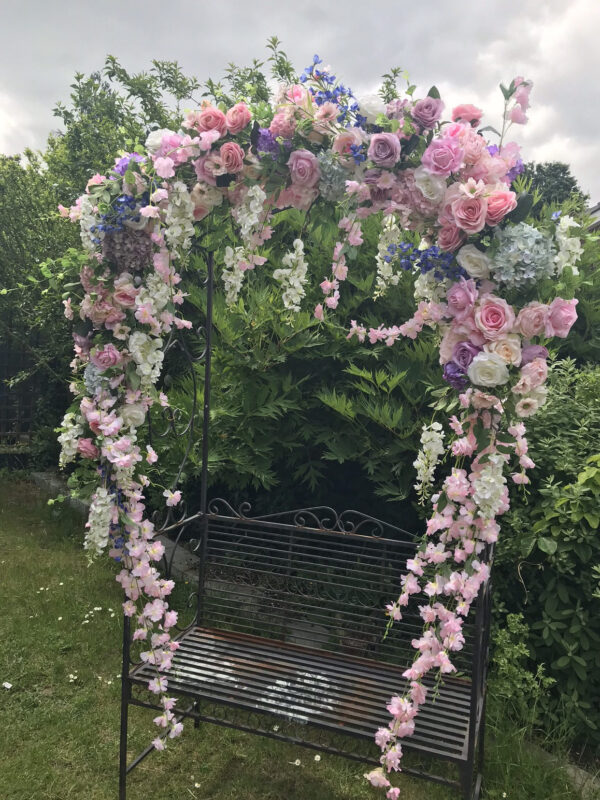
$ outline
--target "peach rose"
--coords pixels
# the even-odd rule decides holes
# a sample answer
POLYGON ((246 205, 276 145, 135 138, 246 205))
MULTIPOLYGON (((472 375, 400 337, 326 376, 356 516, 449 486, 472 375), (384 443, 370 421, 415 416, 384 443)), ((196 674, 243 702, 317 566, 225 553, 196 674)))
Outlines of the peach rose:
POLYGON ((234 174, 240 172, 243 168, 244 150, 235 142, 227 142, 221 146, 219 153, 223 168, 227 174, 234 174))
POLYGON ((234 135, 242 131, 247 126, 251 119, 251 113, 245 103, 241 102, 236 104, 228 110, 225 116, 227 128, 230 134, 234 135))
POLYGON ((548 306, 544 304, 534 301, 522 308, 517 317, 516 322, 516 329, 527 339, 540 335, 544 332, 548 315, 548 306))
POLYGON ((505 337, 491 341, 485 344, 484 349, 486 352, 495 353, 501 357, 507 363, 515 366, 519 366, 521 362, 521 337, 517 334, 508 334, 505 337))
POLYGON ((508 190, 498 190, 493 192, 488 196, 487 203, 486 223, 491 226, 495 226, 509 213, 517 206, 516 194, 512 191, 508 190))
POLYGON ((545 359, 541 358, 537 358, 522 367, 519 380, 512 390, 515 394, 528 394, 544 384, 547 378, 548 372, 547 363, 545 359))
POLYGON ((487 340, 499 339, 512 330, 515 322, 515 315, 513 309, 506 301, 493 295, 484 295, 480 300, 479 304, 476 308, 474 316, 476 325, 483 334, 487 340))
POLYGON ((200 132, 204 132, 213 130, 217 130, 222 137, 227 133, 227 124, 225 114, 219 109, 209 105, 202 109, 197 116, 197 128, 200 132))

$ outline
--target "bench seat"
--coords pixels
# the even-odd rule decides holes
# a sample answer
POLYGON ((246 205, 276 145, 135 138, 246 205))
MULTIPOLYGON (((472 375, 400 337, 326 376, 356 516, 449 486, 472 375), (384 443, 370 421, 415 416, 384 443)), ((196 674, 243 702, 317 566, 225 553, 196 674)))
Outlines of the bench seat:
MULTIPOLYGON (((402 694, 407 684, 402 675, 403 668, 368 659, 352 657, 237 632, 194 626, 179 637, 180 646, 174 657, 172 670, 168 673, 169 693, 253 711, 269 713, 293 723, 308 724, 372 741, 375 729, 389 724, 386 704, 393 694, 402 694)), ((432 683, 427 701, 417 716, 414 736, 402 741, 403 748, 455 762, 466 760, 469 735, 469 708, 471 696, 470 680, 446 677, 434 703, 432 683)), ((143 686, 155 675, 153 667, 143 664, 134 669, 129 677, 133 683, 143 686)), ((373 744, 373 757, 377 758, 378 750, 373 744)))

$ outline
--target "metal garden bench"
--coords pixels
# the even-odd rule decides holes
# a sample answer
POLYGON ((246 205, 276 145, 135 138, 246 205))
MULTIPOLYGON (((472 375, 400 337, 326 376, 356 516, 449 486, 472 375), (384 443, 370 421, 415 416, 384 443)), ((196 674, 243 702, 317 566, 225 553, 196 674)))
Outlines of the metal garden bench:
MULTIPOLYGON (((401 529, 353 511, 337 516, 331 509, 312 509, 256 518, 235 511, 222 500, 212 501, 205 516, 195 523, 200 529, 195 548, 200 556, 196 613, 192 624, 181 633, 169 680, 169 693, 189 700, 179 702, 181 717, 240 729, 375 765, 379 764, 373 733, 390 720, 385 703, 407 685, 402 673, 412 659, 411 639, 420 635, 419 598, 385 639, 384 605, 397 595, 405 560, 415 554, 416 544, 412 536, 401 529)), ((417 717, 415 735, 404 740, 403 772, 459 788, 464 799, 473 800, 480 795, 490 589, 485 587, 472 622, 466 626, 466 646, 457 659, 458 677, 448 677, 436 692, 431 681, 429 699, 417 717), (432 758, 445 763, 435 772, 429 771, 432 758)), ((125 679, 123 700, 125 748, 128 704, 160 710, 145 688, 155 669, 142 663, 134 667, 125 679)), ((122 758, 121 782, 124 799, 126 774, 154 749, 150 746, 128 766, 122 758)), ((129 664, 128 645, 124 654, 129 664)))

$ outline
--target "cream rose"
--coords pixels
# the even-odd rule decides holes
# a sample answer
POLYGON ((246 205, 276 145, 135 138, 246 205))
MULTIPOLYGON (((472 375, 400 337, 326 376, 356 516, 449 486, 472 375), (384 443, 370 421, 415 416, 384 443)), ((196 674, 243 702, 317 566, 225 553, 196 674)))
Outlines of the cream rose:
POLYGON ((141 404, 137 404, 124 404, 119 410, 119 415, 123 420, 125 426, 129 427, 138 428, 144 423, 146 416, 146 412, 144 408, 141 404))
POLYGON ((485 279, 489 277, 491 261, 489 257, 483 252, 473 245, 466 245, 461 248, 456 257, 459 264, 472 278, 479 279, 485 279))
POLYGON ((515 366, 520 366, 522 354, 521 347, 521 339, 519 335, 515 334, 508 334, 506 337, 486 343, 484 346, 484 351, 490 353, 494 353, 500 356, 507 364, 511 364, 515 366))
POLYGON ((467 371, 468 376, 472 383, 482 386, 488 387, 492 387, 506 383, 509 379, 507 364, 500 356, 494 353, 488 353, 484 352, 475 356, 467 371))
POLYGON ((444 198, 446 190, 446 180, 442 177, 428 172, 422 165, 414 170, 414 176, 415 184, 426 199, 435 204, 441 203, 444 198))

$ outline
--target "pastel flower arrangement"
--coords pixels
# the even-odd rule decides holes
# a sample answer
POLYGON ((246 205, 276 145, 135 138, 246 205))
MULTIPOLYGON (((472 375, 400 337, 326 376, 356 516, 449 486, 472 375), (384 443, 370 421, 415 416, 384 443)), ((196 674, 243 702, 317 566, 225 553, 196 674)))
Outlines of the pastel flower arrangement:
MULTIPOLYGON (((79 319, 75 340, 73 402, 60 429, 61 467, 73 461, 96 465, 97 485, 92 497, 85 547, 93 557, 106 549, 123 567, 117 578, 125 593, 124 612, 134 623, 133 639, 148 644, 140 657, 158 669, 149 689, 161 697, 162 714, 154 720, 163 733, 153 742, 158 749, 181 732, 166 678, 177 646, 170 633, 178 617, 167 604, 174 583, 161 577, 158 567, 164 549, 145 514, 146 466, 159 457, 139 432, 151 407, 169 405, 159 388, 165 345, 172 332, 192 326, 180 313, 185 297, 179 272, 193 246, 195 231, 212 212, 229 213, 240 242, 220 253, 221 278, 227 302, 235 305, 248 274, 269 268, 286 312, 299 312, 308 293, 318 298, 313 315, 320 322, 338 306, 351 264, 363 242, 362 222, 370 216, 381 222, 375 265, 375 298, 384 295, 407 273, 414 277, 416 314, 401 324, 367 329, 354 320, 347 337, 392 346, 401 335, 413 339, 426 327, 437 330, 444 380, 459 393, 461 413, 448 421, 452 434, 446 439, 439 422, 425 429, 417 462, 419 497, 433 502, 425 544, 408 565, 398 598, 387 606, 390 624, 399 619, 412 594, 429 598, 420 608, 425 631, 414 641, 415 661, 405 672, 411 690, 389 700, 390 725, 376 733, 383 766, 367 776, 373 785, 385 788, 389 799, 399 797, 387 776, 401 767, 400 739, 413 733, 417 712, 427 695, 421 678, 433 668, 441 675, 454 671, 451 656, 463 646, 462 622, 489 573, 488 550, 500 532, 496 518, 508 509, 508 479, 523 484, 533 463, 528 456, 524 422, 546 400, 546 339, 566 336, 576 318, 575 299, 532 300, 519 308, 505 298, 575 266, 582 249, 569 217, 539 229, 520 218, 521 200, 510 186, 523 168, 517 144, 503 141, 511 125, 525 123, 531 83, 516 77, 506 89, 504 121, 499 144, 490 145, 478 128, 483 111, 469 104, 461 105, 444 121, 445 106, 434 87, 423 99, 396 97, 386 105, 360 104, 316 56, 296 84, 282 86, 268 114, 241 101, 223 108, 206 101, 185 116, 178 131, 154 130, 139 151, 120 155, 107 176, 95 175, 72 208, 59 207, 62 215, 80 224, 82 244, 90 256, 80 275, 81 290, 65 300, 65 315, 79 319), (334 204, 340 219, 329 273, 314 287, 302 237, 270 269, 265 244, 271 238, 273 213, 291 207, 306 213, 317 203, 334 204), (438 492, 431 494, 437 464, 445 452, 458 460, 438 492), (403 241, 408 230, 421 244, 403 241)), ((176 485, 163 490, 169 509, 183 502, 176 485)))

